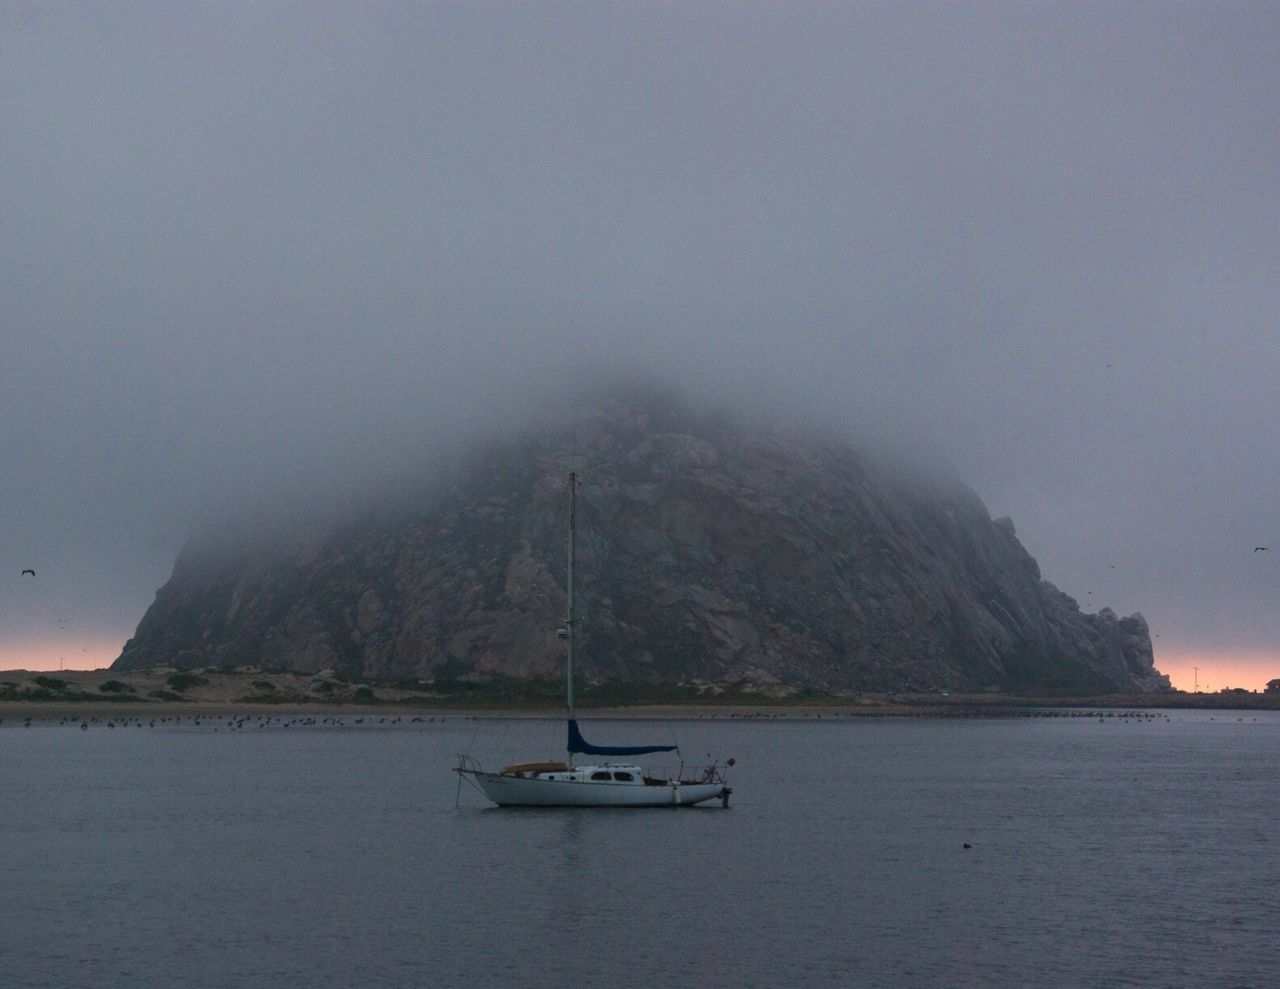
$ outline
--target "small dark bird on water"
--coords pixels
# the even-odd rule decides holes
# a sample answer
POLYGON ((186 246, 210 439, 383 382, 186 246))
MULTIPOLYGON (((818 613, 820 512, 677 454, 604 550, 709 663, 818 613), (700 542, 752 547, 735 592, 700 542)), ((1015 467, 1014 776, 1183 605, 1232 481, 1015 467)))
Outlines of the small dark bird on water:
POLYGON ((34 569, 27 568, 22 570, 20 575, 30 575, 34 577, 36 574, 34 569))
POLYGON ((1252 551, 1255 553, 1261 551, 1268 551, 1268 547, 1262 546, 1258 546, 1252 551))
POLYGON ((963 848, 966 849, 971 849, 972 845, 969 843, 963 843, 963 848))

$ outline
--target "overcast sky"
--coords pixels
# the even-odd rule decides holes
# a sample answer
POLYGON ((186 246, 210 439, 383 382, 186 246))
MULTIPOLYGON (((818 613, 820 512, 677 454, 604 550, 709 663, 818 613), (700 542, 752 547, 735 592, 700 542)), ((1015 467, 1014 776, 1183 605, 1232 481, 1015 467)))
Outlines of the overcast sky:
POLYGON ((1280 4, 402 4, 0 4, 0 12, 0 315, 3 325, 0 515, 0 668, 109 663, 151 602, 194 519, 262 488, 305 500, 328 468, 349 476, 513 416, 564 371, 600 362, 648 367, 690 389, 812 412, 901 446, 937 445, 997 515, 1009 514, 1045 575, 1086 607, 1144 612, 1156 634, 1157 664, 1180 684, 1257 686, 1280 673, 1280 125, 1280 4))

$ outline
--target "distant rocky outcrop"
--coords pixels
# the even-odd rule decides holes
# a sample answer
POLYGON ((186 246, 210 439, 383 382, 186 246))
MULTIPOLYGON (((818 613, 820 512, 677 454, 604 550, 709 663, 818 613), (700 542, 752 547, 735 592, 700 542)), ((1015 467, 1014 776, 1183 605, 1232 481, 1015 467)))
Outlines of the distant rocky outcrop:
POLYGON ((1147 626, 1141 615, 1089 614, 1044 579, 1007 519, 992 520, 978 496, 956 480, 922 480, 863 458, 848 445, 814 433, 744 426, 687 410, 669 396, 645 394, 601 400, 579 415, 550 419, 517 438, 490 447, 409 498, 311 531, 229 539, 193 538, 113 668, 241 666, 308 671, 332 669, 370 677, 555 677, 563 670, 563 645, 554 634, 563 614, 568 469, 581 469, 578 589, 583 677, 676 684, 696 680, 836 689, 1005 689, 1154 690, 1169 684, 1155 669, 1147 626))

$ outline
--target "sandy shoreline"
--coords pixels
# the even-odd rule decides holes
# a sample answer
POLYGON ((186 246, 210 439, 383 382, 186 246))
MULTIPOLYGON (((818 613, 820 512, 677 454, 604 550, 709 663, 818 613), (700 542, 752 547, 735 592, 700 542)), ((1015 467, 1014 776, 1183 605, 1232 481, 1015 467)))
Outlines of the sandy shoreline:
MULTIPOLYGON (((496 720, 563 720, 564 708, 527 708, 423 706, 386 703, 371 705, 319 704, 239 704, 187 702, 118 703, 109 701, 0 702, 0 728, 23 724, 94 721, 194 722, 200 720, 307 720, 342 719, 348 723, 359 719, 364 723, 496 720)), ((900 718, 989 719, 1019 717, 1095 717, 1156 716, 1157 711, 1179 709, 1232 710, 1276 710, 1280 705, 1229 708, 1180 704, 1153 705, 1118 703, 1123 698, 1092 698, 1092 703, 1040 704, 1010 702, 979 705, 879 704, 839 705, 666 705, 581 709, 578 717, 591 720, 676 721, 718 720, 763 721, 844 720, 862 718, 900 718)))

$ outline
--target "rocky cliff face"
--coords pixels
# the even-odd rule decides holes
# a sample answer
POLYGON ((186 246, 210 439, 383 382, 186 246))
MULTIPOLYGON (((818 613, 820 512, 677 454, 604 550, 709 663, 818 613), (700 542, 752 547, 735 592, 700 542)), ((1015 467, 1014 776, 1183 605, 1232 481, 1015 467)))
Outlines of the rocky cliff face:
POLYGON ((568 468, 579 465, 578 597, 582 674, 587 678, 675 683, 692 679, 860 689, 1069 687, 1082 689, 1149 690, 1168 685, 1154 668, 1148 628, 1140 615, 1083 614, 1075 601, 1044 581, 1008 519, 992 520, 976 495, 956 481, 924 486, 867 462, 844 444, 775 430, 746 430, 653 401, 614 399, 574 418, 572 426, 546 426, 486 451, 413 501, 304 535, 223 543, 192 539, 115 666, 122 669, 253 665, 311 671, 332 667, 369 677, 560 676, 564 649, 554 634, 563 613, 568 468))

